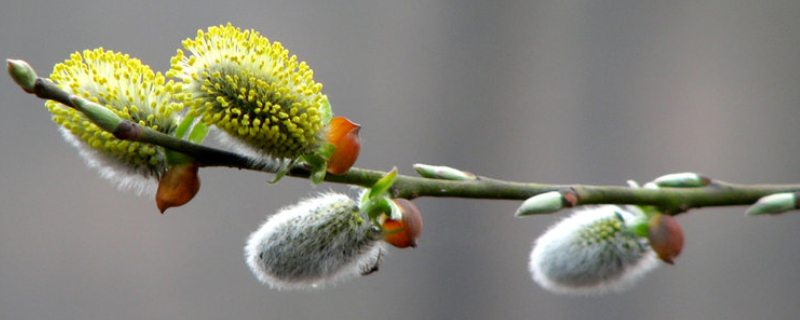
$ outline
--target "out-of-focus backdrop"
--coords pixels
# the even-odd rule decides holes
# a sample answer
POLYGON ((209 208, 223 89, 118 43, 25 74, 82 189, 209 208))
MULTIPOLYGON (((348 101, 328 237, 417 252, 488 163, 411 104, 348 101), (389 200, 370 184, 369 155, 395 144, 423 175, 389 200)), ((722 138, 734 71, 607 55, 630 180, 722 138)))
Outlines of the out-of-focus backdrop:
MULTIPOLYGON (((663 174, 691 170, 723 180, 744 183, 799 183, 800 142, 800 1, 508 1, 142 1, 54 1, 32 0, 0 3, 0 57, 25 59, 44 76, 73 52, 99 46, 129 54, 164 72, 182 39, 195 36, 198 29, 231 22, 240 27, 256 29, 310 64, 336 112, 362 124, 363 149, 356 166, 375 169, 397 168, 411 175, 413 163, 446 164, 495 178, 548 183, 623 184, 628 178, 644 182, 663 174)), ((274 291, 258 283, 244 263, 242 249, 245 239, 266 217, 299 198, 330 189, 348 191, 347 187, 325 184, 312 188, 307 180, 285 178, 276 186, 265 183, 273 176, 222 168, 201 170, 202 190, 192 203, 160 215, 152 199, 121 192, 86 167, 75 151, 62 141, 41 100, 24 93, 3 74, 0 85, 0 319, 686 319, 795 319, 800 312, 800 236, 800 215, 746 218, 743 207, 697 210, 678 218, 686 233, 686 247, 674 266, 661 266, 626 293, 596 297, 559 296, 543 290, 533 283, 526 265, 533 240, 566 213, 520 219, 512 215, 520 202, 422 198, 416 201, 426 220, 420 246, 412 250, 391 250, 379 273, 314 292, 274 291)))

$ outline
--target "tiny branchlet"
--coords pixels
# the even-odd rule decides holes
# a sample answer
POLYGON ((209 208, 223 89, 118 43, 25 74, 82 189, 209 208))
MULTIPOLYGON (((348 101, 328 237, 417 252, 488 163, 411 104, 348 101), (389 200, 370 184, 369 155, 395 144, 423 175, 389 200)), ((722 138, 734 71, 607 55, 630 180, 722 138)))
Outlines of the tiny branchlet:
POLYGON ((200 189, 199 171, 205 167, 222 166, 274 174, 274 182, 285 176, 363 187, 360 197, 334 193, 321 194, 278 211, 250 236, 245 247, 246 262, 259 280, 275 289, 314 289, 353 277, 377 272, 388 243, 397 248, 418 247, 422 228, 422 214, 411 200, 421 197, 523 200, 515 215, 521 217, 558 212, 566 208, 586 207, 555 225, 535 241, 529 266, 534 282, 556 293, 596 294, 623 290, 657 266, 659 260, 672 265, 684 246, 684 234, 675 216, 695 208, 750 205, 746 215, 774 215, 798 209, 800 185, 736 185, 691 172, 667 174, 641 186, 631 181, 628 186, 555 185, 506 181, 476 175, 453 167, 414 164, 415 176, 352 167, 361 151, 360 125, 335 114, 308 64, 299 60, 278 42, 272 42, 254 30, 242 30, 229 24, 200 30, 195 38, 186 40, 171 61, 171 69, 165 73, 155 72, 136 58, 99 48, 76 53, 55 66, 49 79, 42 78, 23 60, 7 59, 8 74, 26 92, 45 100, 45 105, 67 142, 76 147, 89 166, 122 188, 154 195, 159 211, 189 203, 200 189), (210 129, 215 129, 228 149, 213 148, 202 144, 210 129))

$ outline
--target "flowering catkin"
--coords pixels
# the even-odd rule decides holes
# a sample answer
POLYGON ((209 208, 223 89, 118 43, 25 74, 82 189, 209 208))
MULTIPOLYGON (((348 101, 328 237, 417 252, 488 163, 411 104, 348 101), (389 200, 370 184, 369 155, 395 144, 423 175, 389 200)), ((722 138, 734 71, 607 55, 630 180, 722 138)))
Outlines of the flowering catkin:
POLYGON ((360 212, 356 201, 343 194, 328 193, 285 208, 267 220, 258 230, 251 234, 245 248, 245 257, 250 268, 259 280, 276 289, 295 289, 316 288, 368 272, 380 262, 383 247, 380 231, 375 230, 373 224, 365 214, 360 212))
POLYGON ((180 49, 172 59, 168 76, 181 79, 183 83, 182 92, 175 95, 177 99, 185 102, 191 115, 196 115, 207 124, 216 126, 226 134, 223 141, 231 144, 241 152, 265 161, 280 160, 292 160, 309 153, 324 144, 326 128, 332 117, 327 97, 321 93, 322 84, 313 81, 313 72, 305 62, 301 62, 278 42, 271 42, 254 30, 242 30, 229 24, 225 26, 211 27, 206 31, 200 30, 196 38, 184 40, 183 45, 190 54, 186 54, 180 49))
POLYGON ((536 240, 534 248, 530 256, 530 268, 534 281, 545 288, 558 293, 581 294, 600 294, 610 291, 621 291, 626 289, 638 279, 656 266, 655 254, 650 248, 645 238, 639 237, 626 228, 626 223, 638 218, 642 213, 638 208, 604 205, 577 212, 553 226, 536 240))
MULTIPOLYGON (((62 89, 104 106, 121 118, 128 120, 162 133, 171 134, 176 130, 178 121, 176 114, 182 109, 182 105, 172 102, 171 97, 176 88, 172 81, 167 82, 163 74, 154 72, 140 61, 127 55, 98 48, 73 54, 63 63, 56 64, 50 77, 52 81, 62 89)), ((156 185, 151 178, 158 179, 167 171, 166 155, 163 148, 151 145, 117 139, 113 135, 94 124, 81 112, 52 100, 48 100, 45 105, 52 114, 53 121, 61 126, 62 135, 71 145, 75 146, 90 167, 97 168, 103 177, 116 182, 123 188, 132 187, 140 192, 152 193, 156 185)))

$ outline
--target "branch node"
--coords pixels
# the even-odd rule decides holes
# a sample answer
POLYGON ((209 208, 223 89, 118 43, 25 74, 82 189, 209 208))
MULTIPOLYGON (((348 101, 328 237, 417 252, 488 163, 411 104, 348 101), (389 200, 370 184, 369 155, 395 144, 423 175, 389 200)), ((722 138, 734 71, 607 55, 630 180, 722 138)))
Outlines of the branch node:
POLYGON ((124 140, 134 141, 138 141, 142 135, 142 127, 139 125, 130 121, 126 120, 126 121, 121 122, 113 133, 116 138, 124 140))
POLYGON ((569 208, 570 208, 574 207, 578 205, 580 199, 579 195, 575 189, 573 188, 568 188, 568 189, 561 191, 562 196, 562 200, 564 207, 569 208))

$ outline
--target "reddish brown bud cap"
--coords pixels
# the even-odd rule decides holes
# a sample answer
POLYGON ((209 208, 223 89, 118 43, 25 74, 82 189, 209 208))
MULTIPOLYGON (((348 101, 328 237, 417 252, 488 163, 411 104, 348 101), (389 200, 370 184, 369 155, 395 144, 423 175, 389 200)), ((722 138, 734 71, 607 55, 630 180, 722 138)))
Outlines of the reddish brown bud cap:
POLYGON ((198 166, 194 164, 179 164, 171 167, 160 180, 156 196, 156 203, 158 208, 162 214, 169 208, 183 205, 189 202, 196 194, 200 187, 200 181, 198 175, 198 166))
POLYGON ((682 250, 684 242, 684 238, 681 226, 677 222, 672 216, 664 215, 658 215, 651 217, 649 223, 648 238, 651 246, 657 254, 660 259, 672 265, 674 260, 682 250))
POLYGON ((395 204, 399 207, 402 213, 402 220, 394 220, 388 219, 382 224, 386 232, 384 237, 384 241, 398 248, 415 247, 423 228, 422 218, 420 212, 412 202, 405 199, 394 199, 395 204))
POLYGON ((361 126, 352 122, 348 119, 343 117, 333 117, 329 126, 328 137, 328 142, 336 147, 327 164, 327 171, 333 174, 340 174, 346 172, 356 161, 360 152, 361 144, 359 134, 361 126))

